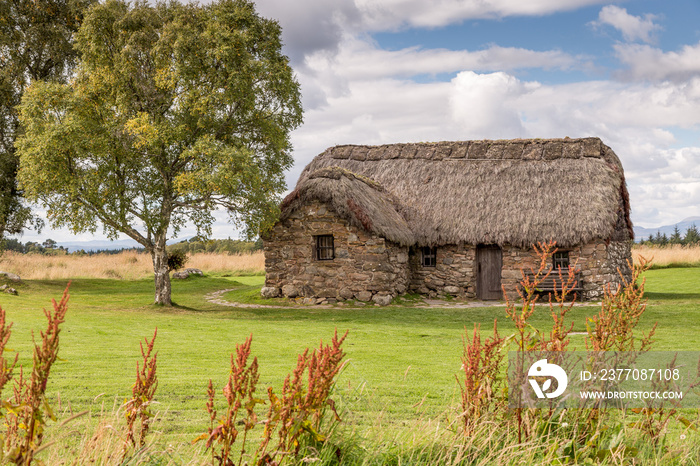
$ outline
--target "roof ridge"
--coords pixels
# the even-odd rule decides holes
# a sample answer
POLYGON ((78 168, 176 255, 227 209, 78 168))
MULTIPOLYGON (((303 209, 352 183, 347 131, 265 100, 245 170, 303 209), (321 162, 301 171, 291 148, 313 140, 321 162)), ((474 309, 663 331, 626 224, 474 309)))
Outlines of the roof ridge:
POLYGON ((343 177, 353 180, 355 179, 364 183, 376 190, 381 192, 385 192, 384 187, 376 181, 366 176, 355 173, 347 169, 337 166, 330 166, 326 167, 323 167, 312 172, 308 177, 308 179, 320 178, 339 179, 343 177))
POLYGON ((335 159, 369 160, 406 159, 448 160, 452 159, 487 160, 550 160, 562 158, 605 158, 607 146, 597 137, 582 138, 532 139, 453 141, 385 144, 381 145, 340 145, 328 148, 323 154, 335 159))

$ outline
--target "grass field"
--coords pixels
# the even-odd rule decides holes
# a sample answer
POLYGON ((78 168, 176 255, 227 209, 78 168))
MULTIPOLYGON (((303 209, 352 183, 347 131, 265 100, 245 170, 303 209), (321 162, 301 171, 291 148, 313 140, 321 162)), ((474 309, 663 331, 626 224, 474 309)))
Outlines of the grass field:
MULTIPOLYGON (((461 309, 424 309, 409 307, 320 308, 295 306, 252 309, 225 307, 204 301, 205 294, 221 289, 238 288, 227 296, 252 295, 263 283, 263 276, 209 277, 173 282, 173 298, 178 307, 170 309, 152 306, 152 280, 74 279, 70 289, 69 313, 61 335, 60 360, 54 368, 48 391, 62 417, 86 409, 111 412, 130 394, 140 342, 158 327, 158 403, 163 415, 155 430, 160 430, 159 443, 172 446, 187 458, 199 454, 186 444, 207 428, 208 420, 204 408, 207 381, 211 378, 221 388, 227 376, 230 352, 249 335, 253 334, 253 352, 260 360, 262 385, 279 388, 285 375, 294 367, 297 354, 305 348, 317 346, 320 339, 328 341, 335 330, 350 332, 345 347, 350 363, 339 379, 336 396, 346 413, 346 424, 360 430, 380 427, 400 437, 410 435, 412 423, 427 419, 444 421, 457 406, 458 390, 454 375, 460 372, 461 338, 465 326, 471 328, 475 321, 490 329, 494 317, 498 317, 502 333, 510 333, 514 328, 506 322, 502 306, 461 309)), ((657 269, 647 272, 649 307, 641 323, 642 331, 659 322, 654 350, 696 350, 700 348, 700 268, 657 269)), ((19 288, 20 296, 0 295, 0 303, 14 324, 10 347, 18 351, 24 364, 30 363, 32 333, 44 327, 41 309, 50 305, 50 297, 59 297, 67 280, 28 280, 19 288)), ((578 307, 571 313, 575 332, 585 332, 585 318, 597 312, 597 307, 578 307)), ((531 321, 536 327, 548 328, 550 319, 544 306, 531 321)), ((582 336, 574 336, 574 347, 584 349, 582 336)))
POLYGON ((649 259, 653 259, 652 268, 677 267, 695 267, 700 266, 700 247, 696 246, 669 245, 661 247, 635 244, 632 249, 633 260, 638 261, 639 255, 649 259))

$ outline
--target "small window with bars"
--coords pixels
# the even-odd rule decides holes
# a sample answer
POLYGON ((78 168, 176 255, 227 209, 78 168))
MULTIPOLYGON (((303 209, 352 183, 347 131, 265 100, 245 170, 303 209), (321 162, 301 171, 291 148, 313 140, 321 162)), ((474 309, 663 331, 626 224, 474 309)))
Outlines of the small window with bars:
POLYGON ((436 267, 436 253, 437 247, 422 247, 422 267, 436 267))
POLYGON ((568 269, 570 264, 569 253, 568 251, 558 251, 553 254, 553 267, 555 270, 559 268, 564 269, 568 269))
POLYGON ((335 258, 334 247, 334 239, 333 235, 320 235, 315 237, 315 259, 320 261, 327 260, 332 260, 335 258))

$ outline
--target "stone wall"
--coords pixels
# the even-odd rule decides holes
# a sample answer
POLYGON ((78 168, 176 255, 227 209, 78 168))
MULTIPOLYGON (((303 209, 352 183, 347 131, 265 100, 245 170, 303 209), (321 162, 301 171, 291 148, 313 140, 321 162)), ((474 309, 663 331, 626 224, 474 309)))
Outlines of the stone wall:
POLYGON ((388 304, 392 298, 407 291, 409 282, 408 248, 358 229, 339 217, 326 204, 312 203, 297 210, 287 220, 280 222, 263 238, 265 255, 266 281, 262 294, 269 297, 282 296, 293 298, 303 298, 306 303, 319 303, 350 299, 388 304), (334 236, 335 259, 331 261, 314 260, 315 236, 329 234, 334 236))
MULTIPOLYGON (((429 296, 448 294, 464 298, 476 298, 475 246, 467 246, 447 245, 437 248, 436 267, 422 267, 421 262, 421 248, 411 248, 409 258, 411 273, 409 290, 429 296)), ((568 251, 571 265, 577 263, 582 272, 583 300, 598 299, 602 296, 606 282, 616 287, 621 281, 618 269, 622 270, 627 281, 632 276, 626 261, 632 257, 629 242, 607 242, 599 240, 588 244, 571 248, 561 248, 568 251)), ((510 297, 516 298, 522 270, 537 269, 540 261, 534 250, 506 245, 502 249, 502 284, 510 297)))
MULTIPOLYGON (((581 268, 583 292, 582 299, 587 300, 600 299, 604 291, 604 286, 608 283, 615 287, 622 282, 617 268, 622 271, 626 281, 631 279, 631 272, 627 264, 627 260, 631 260, 631 250, 629 242, 609 242, 599 240, 571 248, 561 248, 561 250, 569 250, 570 265, 576 264, 581 268)), ((540 264, 534 250, 505 246, 503 252, 502 284, 510 297, 517 297, 516 289, 521 278, 520 269, 528 270, 531 266, 535 271, 540 264)))
POLYGON ((422 257, 421 248, 415 247, 410 248, 409 260, 411 275, 411 279, 409 287, 411 291, 430 296, 436 296, 441 293, 466 298, 475 298, 475 281, 474 270, 475 248, 471 246, 445 245, 436 248, 436 267, 422 267, 422 257))
MULTIPOLYGON (((325 204, 314 203, 301 208, 284 221, 279 223, 263 238, 266 264, 266 282, 262 292, 267 297, 283 296, 300 299, 307 303, 323 303, 351 299, 388 305, 392 298, 409 290, 429 296, 448 294, 463 298, 474 298, 476 289, 475 256, 476 247, 468 245, 449 245, 437 247, 436 267, 423 267, 421 261, 421 249, 404 247, 355 227, 339 217, 325 204), (331 261, 314 260, 315 235, 334 235, 335 259, 331 261)), ((606 282, 616 287, 621 281, 618 268, 623 272, 626 281, 632 276, 626 261, 632 259, 629 241, 597 241, 568 249, 571 264, 577 263, 582 272, 583 300, 601 299, 606 282)), ((502 284, 510 296, 516 298, 521 269, 538 268, 538 258, 533 250, 506 245, 502 249, 502 284)))

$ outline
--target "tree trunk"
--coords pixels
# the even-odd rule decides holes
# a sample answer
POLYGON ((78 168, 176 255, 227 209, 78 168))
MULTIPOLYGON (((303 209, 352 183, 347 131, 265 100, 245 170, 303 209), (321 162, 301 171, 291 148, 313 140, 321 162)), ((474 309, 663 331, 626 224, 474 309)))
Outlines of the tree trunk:
POLYGON ((157 239, 151 254, 153 263, 155 278, 155 304, 170 306, 172 305, 171 298, 171 286, 168 266, 165 236, 165 235, 157 239))

